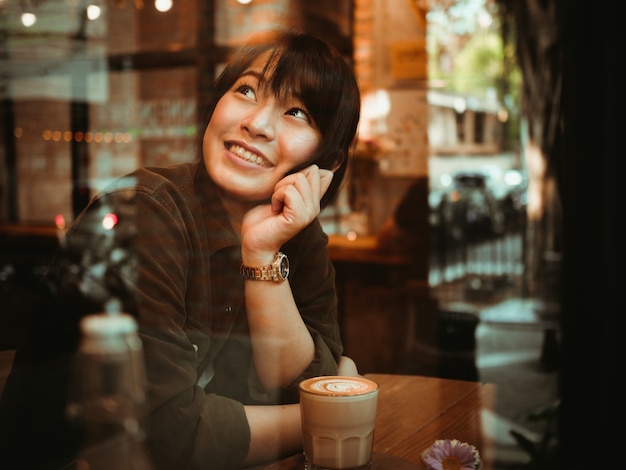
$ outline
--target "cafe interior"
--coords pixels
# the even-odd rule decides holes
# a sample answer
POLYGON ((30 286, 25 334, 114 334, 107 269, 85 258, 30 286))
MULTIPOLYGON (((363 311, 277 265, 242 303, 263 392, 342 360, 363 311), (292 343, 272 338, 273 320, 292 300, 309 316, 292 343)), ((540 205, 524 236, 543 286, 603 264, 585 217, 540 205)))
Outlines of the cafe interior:
MULTIPOLYGON (((479 448, 484 470, 608 468, 598 464, 618 452, 606 450, 621 434, 608 429, 622 401, 615 395, 619 358, 617 316, 624 304, 618 302, 623 244, 617 235, 619 173, 613 160, 619 154, 617 122, 625 101, 617 70, 624 57, 617 50, 617 18, 609 6, 556 0, 99 0, 0 0, 1 108, 0 123, 0 391, 10 373, 14 351, 25 333, 38 282, 72 222, 93 196, 115 179, 143 166, 165 166, 194 160, 202 112, 213 93, 211 86, 232 51, 256 33, 287 26, 316 34, 335 46, 354 69, 361 95, 361 118, 349 174, 336 199, 318 216, 328 237, 328 252, 336 272, 337 307, 345 351, 355 360, 361 373, 381 383, 381 402, 375 439, 374 468, 424 468, 419 455, 436 439, 461 439, 479 448), (409 193, 412 232, 385 246, 384 229, 409 193), (413 402, 403 416, 397 409, 413 402)), ((296 458, 272 464, 269 468, 301 468, 296 458)))

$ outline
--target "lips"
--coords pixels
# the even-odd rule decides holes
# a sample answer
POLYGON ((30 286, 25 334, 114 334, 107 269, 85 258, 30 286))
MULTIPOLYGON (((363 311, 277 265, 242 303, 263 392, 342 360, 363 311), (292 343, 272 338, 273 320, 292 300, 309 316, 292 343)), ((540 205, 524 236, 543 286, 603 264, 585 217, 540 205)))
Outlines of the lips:
POLYGON ((226 146, 229 151, 234 155, 248 162, 264 167, 268 167, 270 166, 266 160, 262 156, 251 151, 245 148, 235 144, 227 144, 226 146))

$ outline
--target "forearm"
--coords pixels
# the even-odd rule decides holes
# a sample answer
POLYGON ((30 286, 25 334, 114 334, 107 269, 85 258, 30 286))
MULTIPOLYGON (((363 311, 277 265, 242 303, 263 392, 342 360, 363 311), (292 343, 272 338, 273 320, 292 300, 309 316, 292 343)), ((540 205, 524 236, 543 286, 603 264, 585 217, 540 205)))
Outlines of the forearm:
MULTIPOLYGON (((300 450, 302 446, 301 421, 299 404, 291 404, 289 405, 261 406, 246 406, 245 410, 250 430, 250 445, 245 464, 254 465, 279 459, 292 454, 300 450)), ((343 355, 339 362, 338 375, 359 376, 355 363, 349 358, 343 355)))
POLYGON ((313 361, 315 354, 315 348, 313 340, 296 306, 288 281, 279 284, 270 282, 246 281, 246 305, 255 365, 259 376, 263 384, 268 390, 290 384, 313 361))
POLYGON ((297 452, 302 446, 300 411, 298 403, 289 405, 263 406, 249 406, 245 407, 251 434, 249 451, 246 460, 246 465, 254 465, 279 459, 297 452))

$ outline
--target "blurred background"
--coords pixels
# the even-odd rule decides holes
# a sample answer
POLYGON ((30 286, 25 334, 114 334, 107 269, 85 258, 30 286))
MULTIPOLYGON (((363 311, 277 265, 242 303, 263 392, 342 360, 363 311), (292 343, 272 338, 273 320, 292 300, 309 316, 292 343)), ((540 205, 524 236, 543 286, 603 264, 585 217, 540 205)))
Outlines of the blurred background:
POLYGON ((522 468, 530 457, 509 432, 515 429, 536 443, 551 430, 547 417, 558 402, 557 375, 560 354, 559 303, 562 258, 561 213, 558 189, 545 152, 551 146, 550 132, 536 131, 551 126, 554 94, 547 93, 534 102, 540 111, 525 108, 536 78, 544 72, 558 74, 550 58, 554 45, 555 19, 549 9, 533 10, 538 23, 531 28, 519 19, 521 13, 508 2, 491 0, 153 0, 0 0, 0 305, 0 344, 5 372, 25 327, 37 282, 69 224, 99 189, 139 166, 162 166, 196 159, 196 138, 213 82, 230 52, 254 33, 276 27, 292 26, 320 35, 336 46, 354 67, 363 97, 362 116, 352 171, 337 200, 320 214, 323 225, 330 237, 329 252, 337 267, 340 310, 347 353, 356 358, 362 372, 413 373, 498 384, 497 402, 484 418, 493 424, 499 468, 522 468), (413 186, 412 243, 382 256, 376 245, 376 237, 413 186), (528 70, 528 54, 545 58, 545 70, 528 70), (532 52, 518 46, 532 41, 535 35, 544 35, 545 41, 532 52))

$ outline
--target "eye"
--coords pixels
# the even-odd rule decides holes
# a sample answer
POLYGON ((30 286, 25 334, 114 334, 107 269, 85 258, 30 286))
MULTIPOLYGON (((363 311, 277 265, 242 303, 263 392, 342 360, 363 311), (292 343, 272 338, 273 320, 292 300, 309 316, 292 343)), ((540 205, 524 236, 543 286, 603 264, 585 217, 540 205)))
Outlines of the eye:
POLYGON ((296 117, 296 118, 304 120, 308 122, 312 122, 312 121, 308 112, 301 108, 293 107, 295 108, 290 108, 285 114, 296 117))
POLYGON ((243 95, 251 99, 256 99, 256 94, 255 90, 251 85, 244 83, 242 83, 236 87, 235 92, 243 95))

